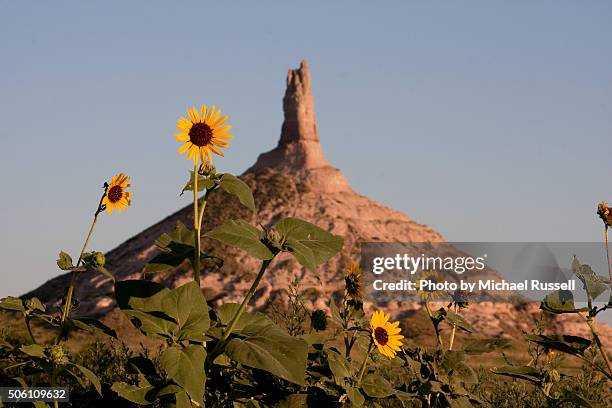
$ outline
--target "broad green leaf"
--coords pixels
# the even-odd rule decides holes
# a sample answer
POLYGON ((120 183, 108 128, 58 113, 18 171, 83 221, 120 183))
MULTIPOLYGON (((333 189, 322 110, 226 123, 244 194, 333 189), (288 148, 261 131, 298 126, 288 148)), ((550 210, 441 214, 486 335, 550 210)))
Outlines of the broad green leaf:
POLYGON ((572 262, 572 269, 574 273, 581 281, 585 290, 590 296, 594 300, 607 290, 610 284, 606 284, 608 278, 600 276, 594 273, 590 266, 579 262, 575 255, 572 262))
POLYGON ((4 298, 0 299, 0 308, 2 309, 9 310, 25 312, 25 308, 21 299, 16 297, 9 296, 4 298))
MULTIPOLYGON (((247 325, 252 328, 257 326, 262 327, 273 325, 274 323, 269 317, 262 313, 258 312, 253 313, 243 312, 238 321, 234 329, 234 332, 240 332, 247 325)), ((223 326, 227 326, 239 308, 240 305, 235 303, 225 303, 218 308, 216 312, 220 322, 223 326)))
POLYGON ((156 388, 150 385, 145 387, 141 387, 127 384, 122 382, 115 382, 110 389, 123 398, 136 404, 145 405, 149 405, 152 401, 147 400, 146 396, 150 392, 156 388))
POLYGON ((369 396, 375 398, 384 398, 389 396, 393 394, 394 390, 391 384, 384 378, 378 374, 369 374, 364 377, 361 385, 364 392, 369 396))
POLYGON ((478 354, 491 352, 496 350, 502 348, 502 349, 510 347, 510 340, 504 339, 490 338, 492 339, 472 339, 466 340, 464 346, 463 351, 468 354, 478 354))
POLYGON ((341 251, 343 244, 343 238, 332 234, 312 224, 302 220, 294 218, 287 218, 275 224, 275 230, 281 234, 285 239, 285 245, 288 249, 302 265, 312 270, 341 251))
POLYGON ((558 334, 556 335, 525 335, 525 338, 529 341, 533 342, 547 348, 557 350, 569 354, 582 356, 584 352, 592 343, 590 340, 577 336, 563 335, 558 334))
POLYGON ((58 257, 57 263, 58 267, 62 270, 70 270, 74 269, 73 262, 71 256, 63 251, 62 250, 59 254, 59 259, 58 257))
POLYGON ((418 397, 418 394, 414 394, 396 390, 394 392, 395 397, 400 401, 403 407, 408 408, 421 408, 421 402, 418 397))
POLYGON ((44 358, 45 356, 45 350, 43 346, 36 344, 32 344, 28 345, 20 346, 20 350, 26 354, 33 357, 39 357, 44 358))
POLYGON ((156 282, 144 280, 127 280, 123 281, 115 282, 115 295, 118 307, 122 309, 141 309, 149 302, 150 298, 156 294, 163 291, 168 291, 168 289, 164 286, 156 282))
POLYGON ((196 282, 190 282, 166 293, 162 303, 160 311, 175 319, 178 327, 177 340, 204 340, 205 333, 210 326, 209 308, 200 288, 196 282))
POLYGON ((345 390, 348 397, 350 401, 353 405, 357 407, 361 407, 365 403, 365 399, 364 397, 358 388, 354 388, 350 386, 347 386, 345 390))
POLYGON ((340 379, 344 378, 348 378, 352 376, 353 372, 349 364, 344 357, 337 352, 333 350, 329 349, 327 353, 328 357, 328 361, 329 367, 332 372, 334 376, 340 379))
POLYGON ((198 192, 204 191, 204 187, 205 177, 202 175, 193 171, 190 171, 190 177, 188 181, 181 192, 181 196, 186 191, 193 191, 194 181, 194 175, 196 175, 197 173, 198 181, 198 192))
POLYGON ((275 405, 275 408, 308 408, 307 398, 308 400, 308 394, 294 394, 289 396, 282 401, 275 405))
POLYGON ((172 232, 162 234, 154 243, 161 252, 152 258, 147 264, 145 268, 146 272, 161 272, 179 266, 187 259, 193 262, 194 254, 194 248, 195 232, 187 228, 180 220, 172 232))
POLYGON ((81 318, 79 319, 72 319, 71 321, 77 328, 91 332, 96 332, 105 334, 116 339, 118 338, 115 331, 96 319, 90 318, 81 318))
POLYGON ((176 393, 175 396, 176 408, 192 408, 191 400, 190 399, 188 395, 185 391, 181 391, 183 392, 176 393))
MULTIPOLYGON (((99 378, 91 371, 87 368, 77 364, 70 364, 70 368, 71 367, 75 368, 80 371, 82 375, 86 378, 89 383, 92 384, 98 393, 98 394, 102 395, 101 388, 101 386, 99 378)), ((74 373, 70 372, 74 375, 76 374, 74 373)))
POLYGON ((458 328, 470 333, 472 333, 474 330, 470 323, 465 320, 462 316, 450 310, 446 311, 445 319, 451 326, 454 325, 458 328))
POLYGON ((540 373, 536 368, 528 366, 517 367, 515 366, 502 366, 504 367, 494 368, 490 370, 495 374, 502 375, 526 380, 536 384, 540 383, 540 373))
POLYGON ((159 314, 142 312, 138 310, 123 310, 125 314, 135 327, 141 331, 146 336, 159 339, 171 339, 175 328, 176 328, 176 323, 172 321, 170 317, 162 314, 164 313, 157 313, 159 314))
POLYGON ((228 342, 225 352, 231 359, 246 366, 264 370, 288 381, 301 385, 305 385, 305 380, 308 344, 303 340, 290 336, 275 326, 248 325, 240 333, 247 338, 234 338, 228 342))
POLYGON ((233 175, 228 173, 224 173, 221 177, 219 183, 220 187, 228 193, 236 196, 243 205, 251 210, 251 211, 256 212, 255 205, 251 189, 247 184, 237 177, 233 175))
POLYGON ((143 334, 157 338, 170 338, 174 329, 176 328, 176 323, 173 318, 161 312, 163 298, 171 291, 162 285, 151 281, 137 280, 127 280, 115 283, 115 293, 118 306, 123 310, 126 315, 130 320, 143 334))
POLYGON ((541 304, 540 308, 545 311, 552 313, 558 314, 569 313, 575 313, 586 309, 575 309, 574 298, 572 292, 567 290, 558 290, 548 294, 544 299, 541 304))
POLYGON ((203 402, 204 388, 205 384, 204 363, 206 355, 205 349, 199 345, 190 345, 184 348, 173 346, 166 349, 160 356, 160 363, 169 378, 184 389, 190 398, 202 406, 203 402))
POLYGON ((264 260, 272 259, 274 255, 266 245, 261 242, 261 231, 244 220, 230 220, 213 230, 208 232, 205 236, 215 239, 229 245, 243 249, 252 256, 264 260))

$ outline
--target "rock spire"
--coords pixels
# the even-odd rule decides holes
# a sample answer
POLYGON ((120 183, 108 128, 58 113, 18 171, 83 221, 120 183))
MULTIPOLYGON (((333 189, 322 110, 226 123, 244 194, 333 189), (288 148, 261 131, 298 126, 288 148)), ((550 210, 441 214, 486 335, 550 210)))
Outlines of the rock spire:
POLYGON ((267 167, 290 173, 302 182, 309 184, 316 183, 318 187, 328 191, 350 190, 348 183, 340 171, 332 166, 325 158, 320 143, 314 104, 314 98, 311 92, 311 75, 306 61, 302 61, 298 69, 290 69, 287 74, 286 89, 283 101, 284 120, 282 125, 280 139, 276 148, 259 156, 257 161, 248 171, 252 171, 267 167))

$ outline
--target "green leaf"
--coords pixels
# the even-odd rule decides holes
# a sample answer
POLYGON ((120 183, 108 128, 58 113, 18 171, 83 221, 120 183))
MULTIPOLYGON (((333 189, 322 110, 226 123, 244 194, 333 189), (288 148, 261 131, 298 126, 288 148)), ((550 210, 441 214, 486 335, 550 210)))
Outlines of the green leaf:
POLYGON ((261 231, 244 220, 230 220, 213 230, 208 232, 205 236, 215 239, 229 245, 243 249, 252 256, 264 260, 272 259, 274 255, 266 245, 261 242, 261 231))
POLYGON ((209 308, 200 288, 196 282, 190 282, 166 293, 161 305, 161 312, 175 319, 178 327, 178 332, 176 335, 177 341, 188 340, 204 340, 205 333, 210 326, 209 308))
POLYGON ((96 319, 90 318, 82 318, 80 319, 71 319, 71 321, 77 328, 91 332, 96 332, 105 334, 116 339, 118 338, 115 331, 96 319))
POLYGON ((195 232, 187 228, 180 220, 172 232, 162 234, 154 243, 161 252, 155 256, 148 262, 145 268, 145 272, 161 272, 178 266, 183 263, 186 259, 193 260, 194 252, 194 248, 195 232))
POLYGON ((34 311, 45 312, 46 308, 44 304, 36 297, 31 297, 33 298, 28 299, 24 304, 26 308, 30 311, 34 311))
POLYGON ((341 251, 343 244, 343 238, 332 234, 312 224, 302 220, 294 218, 287 218, 275 224, 275 230, 279 232, 285 239, 285 246, 302 265, 312 270, 341 251))
MULTIPOLYGON (((234 328, 234 332, 241 332, 245 326, 256 327, 265 327, 275 324, 267 315, 259 312, 251 313, 244 312, 240 317, 234 328)), ((218 308, 216 312, 220 322, 223 326, 227 326, 241 305, 234 303, 225 303, 218 308)))
POLYGON ((495 374, 502 375, 526 380, 536 384, 540 383, 540 373, 536 368, 528 366, 517 367, 513 366, 502 366, 504 367, 494 368, 490 370, 495 374))
POLYGON ((59 254, 59 258, 57 262, 58 267, 62 270, 70 270, 74 269, 73 262, 71 256, 63 251, 62 250, 59 254))
POLYGON ((144 405, 148 405, 153 401, 149 401, 146 397, 148 393, 156 388, 150 385, 145 387, 141 387, 127 384, 122 382, 115 382, 110 389, 123 398, 136 404, 144 405))
POLYGON ((307 398, 308 400, 308 394, 294 394, 290 395, 282 401, 275 405, 275 408, 308 408, 307 398))
POLYGON ((576 313, 585 309, 575 309, 574 298, 572 292, 567 290, 558 290, 548 294, 544 299, 541 304, 540 308, 545 311, 552 313, 558 314, 569 313, 576 313))
POLYGON ((151 337, 166 339, 171 337, 173 331, 177 325, 173 318, 161 312, 163 298, 171 291, 162 285, 151 281, 137 280, 128 280, 115 283, 115 294, 118 306, 122 309, 131 322, 144 334, 151 337))
POLYGON ((339 353, 333 350, 329 349, 327 354, 329 367, 335 377, 339 378, 339 379, 351 377, 353 371, 350 366, 350 365, 343 356, 339 353))
POLYGON ((369 374, 364 377, 362 384, 362 388, 365 393, 369 396, 375 398, 384 398, 389 396, 393 394, 394 390, 391 384, 384 378, 378 374, 369 374))
POLYGON ((210 326, 209 308, 198 285, 194 282, 190 282, 173 290, 169 290, 158 284, 147 281, 124 281, 116 283, 116 290, 119 305, 141 331, 149 336, 166 338, 173 337, 177 341, 188 340, 201 341, 205 339, 204 333, 210 326), (134 295, 129 294, 130 289, 134 295))
POLYGON ((345 390, 348 397, 352 404, 357 407, 361 407, 365 403, 365 399, 359 389, 348 386, 347 386, 345 390))
POLYGON ((103 266, 99 266, 94 269, 96 270, 100 273, 113 281, 115 280, 114 276, 103 266))
POLYGON ((510 347, 511 343, 509 339, 502 339, 492 338, 490 339, 474 339, 466 340, 464 346, 463 351, 468 354, 479 354, 491 352, 496 350, 502 348, 502 349, 510 347))
POLYGON ((176 408, 192 408, 191 400, 186 392, 182 391, 183 392, 176 393, 175 396, 176 408))
POLYGON ((184 348, 173 346, 166 349, 160 357, 160 363, 169 378, 184 389, 190 398, 202 406, 203 404, 204 387, 205 383, 204 364, 206 353, 205 349, 199 345, 190 345, 184 348))
MULTIPOLYGON (((94 373, 87 368, 79 365, 77 364, 70 364, 70 366, 75 368, 79 370, 88 381, 89 383, 93 385, 98 393, 98 394, 102 395, 101 388, 100 380, 99 379, 94 373)), ((75 373, 70 372, 74 375, 75 373)))
POLYGON ((275 326, 248 325, 240 333, 247 338, 234 338, 228 342, 225 352, 231 359, 246 366, 267 371, 281 378, 299 385, 305 385, 305 380, 308 344, 303 340, 290 336, 275 326))
POLYGON ((251 211, 256 212, 255 205, 251 189, 247 184, 237 177, 229 173, 224 173, 221 178, 219 183, 220 187, 228 193, 236 196, 243 205, 251 210, 251 211))
POLYGON ((547 348, 554 349, 566 353, 574 355, 583 356, 585 350, 593 343, 589 340, 578 336, 574 336, 557 334, 558 335, 525 335, 525 338, 529 341, 533 342, 547 348))
POLYGON ((115 282, 115 295, 118 307, 124 310, 133 308, 135 309, 144 307, 144 306, 153 295, 163 291, 168 291, 168 289, 164 286, 156 282, 144 280, 127 280, 123 281, 115 282))
POLYGON ((574 273, 581 281, 585 290, 590 296, 594 300, 607 290, 610 286, 606 283, 608 278, 600 276, 594 273, 590 266, 585 264, 580 264, 580 263, 575 255, 572 262, 572 269, 574 273))
POLYGON ((26 354, 33 357, 38 357, 45 358, 45 350, 43 346, 36 344, 31 344, 29 345, 25 345, 20 347, 20 350, 26 354))
POLYGON ((19 311, 24 312, 25 308, 23 302, 20 298, 9 296, 4 298, 0 299, 0 308, 7 310, 19 311))
POLYGON ((462 316, 450 310, 446 311, 445 319, 451 326, 456 324, 456 327, 461 329, 467 332, 472 333, 474 330, 470 323, 465 320, 462 316))
POLYGON ((181 196, 186 191, 193 191, 194 181, 194 175, 196 175, 197 173, 198 181, 198 192, 204 191, 204 187, 205 177, 202 175, 193 171, 190 171, 190 177, 188 181, 181 192, 181 196))

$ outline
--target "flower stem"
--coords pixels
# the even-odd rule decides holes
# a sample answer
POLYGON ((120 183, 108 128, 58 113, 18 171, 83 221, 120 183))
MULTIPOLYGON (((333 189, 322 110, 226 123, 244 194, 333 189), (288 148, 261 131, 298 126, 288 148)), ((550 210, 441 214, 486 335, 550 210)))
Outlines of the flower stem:
MULTIPOLYGON (((66 328, 66 321, 69 317, 72 301, 77 273, 74 269, 71 273, 70 281, 62 313, 60 325, 60 333, 56 339, 56 344, 58 344, 66 328)), ((104 192, 101 197, 98 206, 96 210, 86 238, 75 266, 77 268, 79 267, 83 259, 86 249, 91 237, 99 215, 104 210, 103 201, 108 189, 108 184, 105 183, 104 188, 104 192)))
POLYGON ((612 284, 612 268, 610 262, 610 257, 608 239, 608 228, 609 228, 607 224, 604 225, 605 231, 605 243, 606 249, 607 263, 609 275, 610 284, 612 284))
POLYGON ((431 321, 434 328, 439 346, 443 348, 443 342, 437 325, 433 316, 433 314, 429 305, 429 299, 425 299, 425 306, 429 317, 431 321))
POLYGON ((31 329, 30 319, 28 315, 26 315, 24 319, 25 320, 25 324, 27 328, 28 334, 32 343, 33 344, 37 344, 35 338, 31 329))
POLYGON ((209 355, 209 360, 210 362, 220 354, 225 343, 231 334, 254 294, 257 289, 265 271, 273 259, 268 260, 264 260, 258 273, 247 294, 240 305, 238 309, 228 324, 221 337, 211 353, 209 355))
POLYGON ((373 339, 370 342, 369 348, 367 353, 366 354, 359 371, 357 379, 357 387, 359 387, 361 383, 364 374, 366 370, 368 360, 374 344, 373 339))
POLYGON ((602 343, 597 332, 595 325, 595 320, 591 317, 586 317, 582 316, 586 319, 585 320, 591 331, 593 339, 598 348, 601 355, 606 365, 608 372, 612 375, 612 366, 606 352, 603 347, 602 343))
POLYGON ((196 163, 194 166, 194 173, 193 177, 194 179, 193 186, 194 214, 193 212, 194 228, 194 261, 193 265, 194 269, 194 280, 200 287, 200 246, 201 244, 200 227, 199 219, 200 217, 198 209, 199 200, 198 195, 198 166, 196 163))
MULTIPOLYGON (((449 351, 452 351, 454 341, 457 325, 456 323, 453 323, 449 341, 449 351)), ((454 305, 454 311, 456 315, 458 311, 457 304, 454 305)))

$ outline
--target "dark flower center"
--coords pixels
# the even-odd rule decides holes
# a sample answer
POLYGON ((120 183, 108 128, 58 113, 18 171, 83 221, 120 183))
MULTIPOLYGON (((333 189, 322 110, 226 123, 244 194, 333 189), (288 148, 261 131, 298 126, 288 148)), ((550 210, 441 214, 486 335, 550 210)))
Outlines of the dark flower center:
POLYGON ((192 125, 192 126, 189 132, 190 141, 195 145, 199 147, 205 146, 209 144, 213 137, 213 132, 211 128, 207 124, 203 123, 196 123, 192 125))
POLYGON ((376 340, 381 346, 385 346, 388 342, 389 338, 387 331, 383 328, 381 327, 377 327, 374 332, 374 336, 376 340))
POLYGON ((115 185, 110 188, 107 194, 108 199, 111 203, 115 203, 122 199, 123 193, 123 189, 121 186, 115 185))

